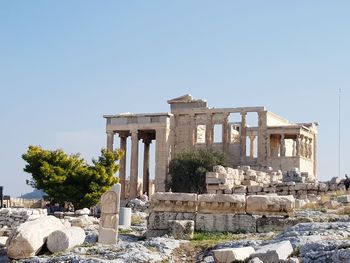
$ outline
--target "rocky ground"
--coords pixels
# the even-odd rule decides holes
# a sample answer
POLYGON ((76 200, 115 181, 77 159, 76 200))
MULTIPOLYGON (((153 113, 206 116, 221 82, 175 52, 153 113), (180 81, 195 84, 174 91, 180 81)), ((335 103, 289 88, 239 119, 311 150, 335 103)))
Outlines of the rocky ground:
MULTIPOLYGON (((35 257, 28 259, 18 260, 13 262, 24 263, 92 262, 90 263, 115 262, 214 262, 212 250, 222 248, 233 248, 251 246, 256 250, 265 245, 288 240, 292 245, 294 251, 289 260, 283 262, 326 263, 332 263, 337 262, 341 263, 350 262, 350 217, 346 215, 340 215, 333 210, 321 211, 302 210, 296 213, 297 218, 305 218, 310 222, 301 223, 283 230, 282 232, 274 232, 250 234, 238 234, 229 236, 233 240, 176 240, 168 236, 145 239, 146 223, 143 219, 129 229, 120 229, 118 246, 105 246, 97 243, 98 231, 98 225, 96 221, 92 224, 88 224, 83 226, 87 235, 84 244, 68 252, 52 254, 45 250, 35 257)), ((5 247, 0 244, 0 262, 11 262, 7 257, 5 247)))

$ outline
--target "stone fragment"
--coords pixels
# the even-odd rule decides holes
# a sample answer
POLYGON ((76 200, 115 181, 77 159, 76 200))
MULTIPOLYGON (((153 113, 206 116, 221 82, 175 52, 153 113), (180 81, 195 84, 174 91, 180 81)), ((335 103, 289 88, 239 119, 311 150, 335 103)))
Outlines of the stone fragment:
POLYGON ((121 184, 115 184, 112 188, 101 196, 101 215, 99 227, 99 233, 98 242, 104 244, 117 244, 118 238, 118 230, 119 216, 118 216, 120 204, 120 198, 121 184))
POLYGON ((66 228, 58 230, 55 231, 50 234, 47 239, 47 246, 49 250, 53 253, 61 252, 72 249, 75 246, 83 244, 86 236, 84 231, 82 228, 78 227, 69 227, 71 228, 66 228))
POLYGON ((8 237, 6 236, 0 236, 0 247, 5 247, 6 245, 6 244, 8 237))
POLYGON ((217 166, 213 166, 213 172, 222 173, 227 173, 226 169, 224 169, 226 168, 220 165, 215 165, 217 166))
POLYGON ((350 203, 350 195, 341 195, 343 196, 338 196, 337 199, 338 202, 341 203, 346 203, 344 204, 350 203))
POLYGON ((26 222, 21 225, 16 229, 12 231, 7 241, 7 253, 9 258, 15 259, 19 259, 31 257, 35 256, 40 250, 44 244, 47 238, 51 233, 64 227, 60 220, 53 216, 45 216, 33 221, 26 222))
POLYGON ((153 211, 168 212, 196 212, 197 198, 197 194, 181 193, 160 192, 156 192, 158 193, 153 194, 150 199, 151 203, 151 207, 153 211))
POLYGON ((75 212, 76 215, 89 215, 90 213, 90 209, 88 208, 85 208, 77 210, 75 212))
POLYGON ((158 230, 164 230, 168 229, 168 221, 171 220, 194 220, 195 218, 195 213, 185 213, 165 212, 151 212, 149 215, 147 222, 147 229, 158 230))
POLYGON ((196 216, 196 223, 195 227, 197 231, 221 232, 226 232, 224 231, 239 233, 251 232, 252 233, 256 232, 256 218, 250 215, 230 214, 204 214, 198 213, 196 216))
POLYGON ((194 221, 192 220, 169 220, 168 222, 170 234, 176 239, 178 239, 189 240, 193 238, 194 230, 194 221))
POLYGON ((243 247, 239 248, 227 248, 215 250, 211 251, 213 252, 213 256, 216 263, 230 263, 234 261, 243 261, 250 257, 250 255, 254 253, 255 251, 256 250, 252 247, 243 247))
POLYGON ((286 260, 293 252, 293 248, 290 242, 291 241, 284 241, 276 243, 275 243, 264 246, 263 246, 259 249, 253 254, 252 253, 252 257, 256 257, 263 261, 265 263, 277 263, 281 260, 286 260))
POLYGON ((234 213, 245 214, 245 203, 246 203, 244 195, 222 194, 205 194, 201 195, 198 195, 198 213, 234 213))
POLYGON ((169 230, 167 229, 163 229, 159 230, 155 229, 147 229, 146 234, 146 238, 149 239, 151 238, 165 236, 163 235, 169 234, 169 230))
POLYGON ((260 233, 265 233, 278 231, 282 231, 287 228, 295 225, 301 223, 305 223, 312 222, 311 218, 305 217, 287 217, 289 218, 281 217, 261 217, 256 220, 257 232, 260 233))
POLYGON ((261 195, 250 195, 252 196, 247 196, 246 201, 246 212, 253 215, 289 215, 293 214, 295 206, 295 200, 293 196, 283 196, 261 195))

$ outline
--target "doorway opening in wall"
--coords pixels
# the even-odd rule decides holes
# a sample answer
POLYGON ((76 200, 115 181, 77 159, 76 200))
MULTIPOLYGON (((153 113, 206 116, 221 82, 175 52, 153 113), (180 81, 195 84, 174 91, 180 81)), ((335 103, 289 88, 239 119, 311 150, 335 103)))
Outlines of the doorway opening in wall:
POLYGON ((214 127, 214 133, 213 140, 214 138, 213 142, 216 143, 222 143, 223 131, 223 125, 221 124, 215 124, 214 127))
POLYGON ((236 144, 240 143, 240 139, 241 121, 241 117, 240 113, 230 113, 228 117, 229 127, 229 142, 232 143, 236 144))
POLYGON ((258 150, 257 143, 258 139, 257 135, 251 136, 253 135, 247 135, 246 152, 246 153, 249 158, 250 159, 254 159, 258 157, 257 150, 258 150))
POLYGON ((204 125, 200 124, 202 125, 197 125, 196 134, 196 143, 199 144, 204 144, 206 141, 206 136, 205 138, 206 132, 206 125, 204 125))

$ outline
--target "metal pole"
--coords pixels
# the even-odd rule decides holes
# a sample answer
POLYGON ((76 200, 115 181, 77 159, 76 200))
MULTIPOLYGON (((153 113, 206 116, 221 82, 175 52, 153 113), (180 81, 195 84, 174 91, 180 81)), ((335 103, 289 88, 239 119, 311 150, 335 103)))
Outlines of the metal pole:
POLYGON ((338 103, 339 109, 339 118, 338 137, 338 176, 340 179, 341 175, 341 88, 339 88, 339 99, 338 103))

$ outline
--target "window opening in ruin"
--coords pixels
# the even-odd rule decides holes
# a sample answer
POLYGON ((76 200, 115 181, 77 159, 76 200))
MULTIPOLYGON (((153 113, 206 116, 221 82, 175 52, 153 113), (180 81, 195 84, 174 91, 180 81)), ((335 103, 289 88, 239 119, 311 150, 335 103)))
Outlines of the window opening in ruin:
POLYGON ((253 144, 253 158, 257 158, 258 156, 258 136, 255 136, 255 138, 253 144))
POLYGON ((229 127, 229 137, 230 143, 240 143, 240 133, 241 119, 241 115, 238 113, 230 113, 228 117, 229 127))
POLYGON ((207 125, 197 125, 196 134, 196 143, 205 143, 206 126, 207 125))
POLYGON ((295 154, 295 141, 292 139, 285 139, 285 147, 286 151, 285 152, 285 156, 290 157, 295 156, 292 154, 295 154))
POLYGON ((239 124, 230 124, 230 130, 229 128, 230 136, 230 142, 233 143, 240 143, 240 129, 239 124))
POLYGON ((255 136, 249 135, 247 135, 246 148, 246 154, 248 158, 257 158, 257 139, 258 139, 256 135, 255 136))
POLYGON ((258 123, 259 119, 258 118, 258 114, 255 112, 248 112, 246 118, 247 127, 258 127, 258 123))
POLYGON ((213 139, 214 137, 214 143, 222 143, 223 131, 222 126, 224 125, 220 124, 215 124, 214 127, 214 134, 213 139))

